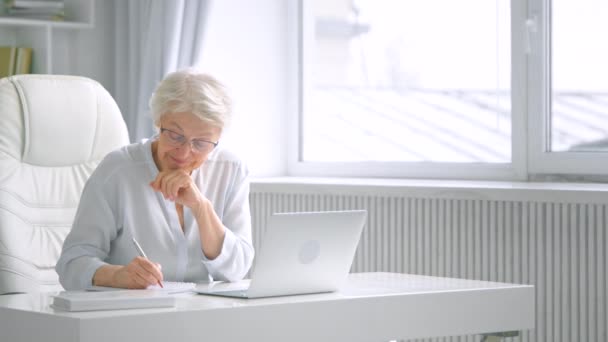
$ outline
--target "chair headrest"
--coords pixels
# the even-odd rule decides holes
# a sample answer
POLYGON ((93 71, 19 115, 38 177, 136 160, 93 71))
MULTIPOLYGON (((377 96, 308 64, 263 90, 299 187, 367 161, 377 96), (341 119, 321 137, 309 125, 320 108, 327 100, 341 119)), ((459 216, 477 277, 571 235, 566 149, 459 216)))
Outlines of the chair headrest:
POLYGON ((108 152, 128 140, 128 133, 119 109, 111 95, 97 82, 86 77, 53 75, 17 75, 0 80, 0 123, 0 154, 6 154, 24 163, 41 166, 66 166, 85 163, 92 160, 100 160, 108 152))

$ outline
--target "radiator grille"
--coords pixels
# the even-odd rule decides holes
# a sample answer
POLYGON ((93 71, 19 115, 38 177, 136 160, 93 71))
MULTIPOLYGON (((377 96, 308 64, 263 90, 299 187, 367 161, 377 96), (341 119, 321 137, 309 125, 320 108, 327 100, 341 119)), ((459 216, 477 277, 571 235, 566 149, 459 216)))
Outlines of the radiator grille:
MULTIPOLYGON (((261 239, 267 218, 271 213, 283 212, 364 209, 368 210, 368 220, 351 271, 356 272, 382 271, 519 283, 534 284, 536 288, 536 330, 524 332, 520 337, 505 340, 547 342, 608 341, 607 286, 607 246, 608 206, 604 203, 562 203, 523 200, 519 201, 500 201, 483 199, 413 198, 405 196, 296 193, 252 191, 251 201, 255 248, 262 248, 261 239)), ((479 341, 478 335, 424 340, 429 341, 479 341)))

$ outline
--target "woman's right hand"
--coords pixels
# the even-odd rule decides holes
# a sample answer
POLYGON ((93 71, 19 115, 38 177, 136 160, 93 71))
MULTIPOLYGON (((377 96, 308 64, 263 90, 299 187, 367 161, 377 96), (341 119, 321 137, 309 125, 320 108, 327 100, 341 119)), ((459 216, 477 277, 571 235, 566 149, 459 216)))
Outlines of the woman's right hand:
POLYGON ((154 285, 163 281, 163 275, 161 271, 161 265, 153 262, 145 258, 138 256, 132 260, 128 265, 106 265, 99 268, 94 275, 94 285, 133 289, 145 289, 150 285, 154 285))

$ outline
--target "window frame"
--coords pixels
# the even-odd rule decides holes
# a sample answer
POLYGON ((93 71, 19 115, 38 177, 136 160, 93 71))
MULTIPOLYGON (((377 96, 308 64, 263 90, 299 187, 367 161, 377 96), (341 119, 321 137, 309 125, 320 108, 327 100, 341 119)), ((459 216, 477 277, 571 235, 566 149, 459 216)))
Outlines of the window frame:
POLYGON ((530 143, 528 147, 529 163, 528 173, 533 174, 539 174, 588 175, 606 175, 608 168, 608 152, 556 152, 550 151, 550 145, 551 85, 551 0, 530 0, 528 10, 531 28, 529 33, 531 50, 529 55, 528 82, 530 91, 527 111, 529 123, 529 139, 530 143), (541 132, 535 135, 534 132, 541 132))
POLYGON ((303 47, 314 43, 311 30, 305 32, 306 24, 312 20, 310 0, 291 0, 287 4, 288 22, 288 116, 288 139, 287 176, 407 178, 464 179, 479 180, 528 180, 531 174, 597 174, 608 169, 608 153, 604 153, 601 165, 593 164, 602 153, 549 152, 546 148, 550 93, 548 73, 551 64, 546 62, 550 49, 548 31, 550 0, 511 0, 511 119, 512 163, 451 163, 427 162, 302 162, 302 118, 306 110, 306 100, 309 81, 306 74, 305 65, 311 54, 303 47), (538 22, 530 21, 532 17, 538 22))

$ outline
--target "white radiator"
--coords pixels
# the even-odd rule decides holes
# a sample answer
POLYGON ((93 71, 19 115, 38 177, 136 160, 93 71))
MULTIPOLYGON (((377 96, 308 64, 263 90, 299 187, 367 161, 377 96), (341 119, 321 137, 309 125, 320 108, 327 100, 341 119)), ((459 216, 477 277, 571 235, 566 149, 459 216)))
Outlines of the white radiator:
MULTIPOLYGON (((520 194, 507 196, 508 200, 498 200, 465 192, 465 196, 444 195, 425 195, 421 197, 410 197, 407 191, 379 191, 375 194, 366 194, 360 189, 332 191, 321 185, 288 187, 277 192, 278 185, 267 186, 252 184, 251 201, 255 248, 262 248, 260 241, 267 217, 274 212, 362 209, 368 210, 368 220, 353 263, 352 272, 383 271, 530 284, 536 287, 536 329, 505 341, 536 341, 551 342, 608 341, 607 254, 608 198, 586 202, 589 197, 581 195, 575 200, 568 194, 568 203, 557 202, 554 196, 520 194), (537 199, 550 197, 554 201, 537 199)), ((479 335, 449 338, 429 339, 424 341, 479 341, 479 335)))

